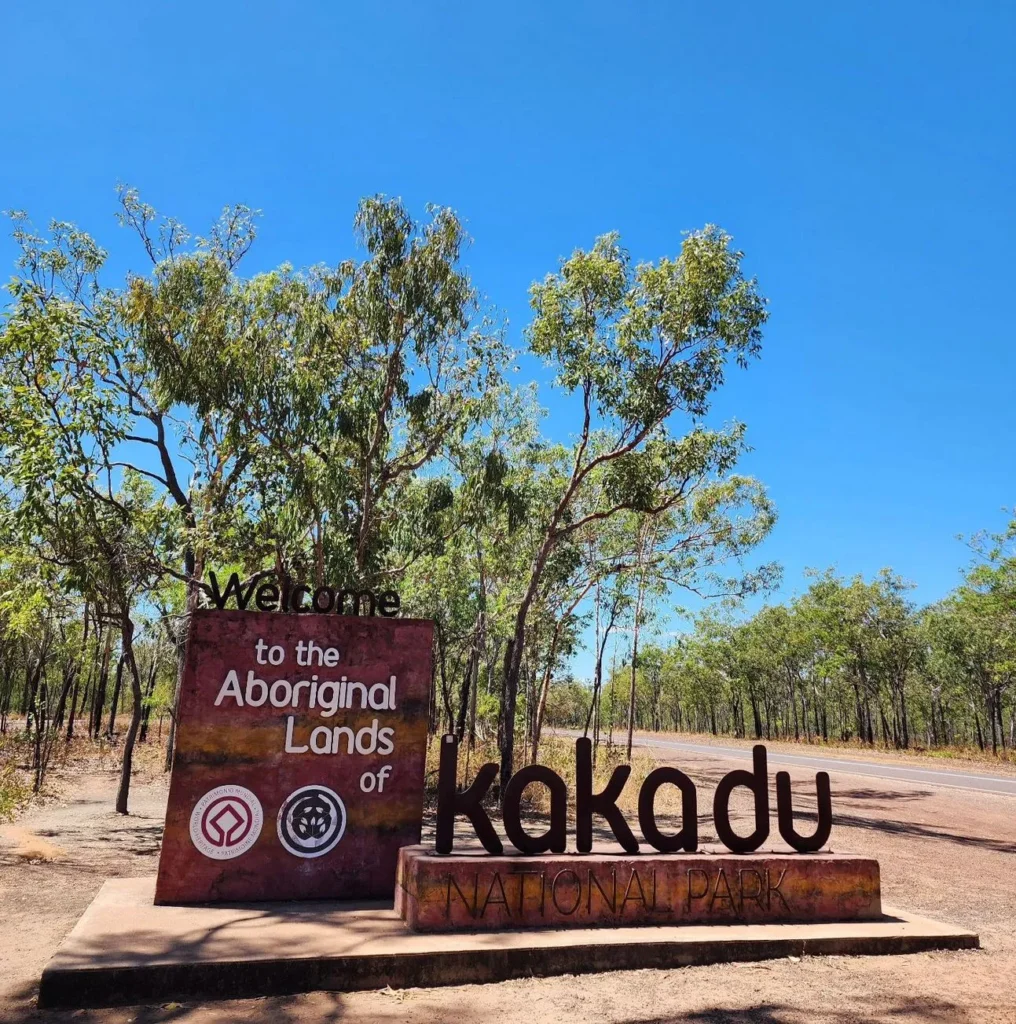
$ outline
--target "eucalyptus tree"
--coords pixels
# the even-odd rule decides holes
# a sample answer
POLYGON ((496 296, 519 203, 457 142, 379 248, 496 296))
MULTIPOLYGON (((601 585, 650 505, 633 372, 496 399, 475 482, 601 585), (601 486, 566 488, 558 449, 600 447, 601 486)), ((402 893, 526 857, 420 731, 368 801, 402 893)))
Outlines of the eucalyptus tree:
POLYGON ((908 688, 917 671, 922 654, 922 640, 917 628, 916 609, 904 596, 910 585, 889 569, 884 569, 869 583, 858 575, 846 583, 828 573, 814 584, 810 592, 815 597, 819 621, 825 624, 822 639, 823 646, 831 649, 854 693, 858 736, 869 743, 875 742, 876 733, 880 731, 884 742, 900 747, 909 747, 910 724, 907 698, 908 688))
POLYGON ((11 500, 0 497, 0 734, 8 732, 8 717, 19 712, 24 716, 23 732, 26 739, 34 737, 32 760, 35 791, 40 788, 46 765, 46 731, 52 731, 53 718, 48 683, 54 653, 59 650, 66 600, 61 588, 58 569, 37 557, 36 553, 22 543, 13 521, 11 500), (20 700, 14 696, 20 682, 20 700))
POLYGON ((639 664, 639 647, 640 631, 645 619, 647 592, 652 584, 658 582, 649 575, 650 553, 654 551, 664 516, 658 515, 633 516, 634 552, 635 565, 632 571, 634 579, 634 600, 631 612, 632 629, 631 670, 627 724, 626 756, 630 762, 632 752, 636 707, 636 675, 639 664))
MULTIPOLYGON (((735 600, 773 588, 779 576, 779 568, 770 563, 732 576, 720 574, 720 568, 733 559, 738 561, 767 535, 775 522, 775 511, 763 487, 750 478, 732 475, 725 479, 693 484, 689 499, 657 514, 629 513, 628 531, 632 550, 630 564, 621 570, 630 576, 632 589, 630 678, 626 754, 631 757, 636 714, 636 675, 640 660, 639 646, 642 627, 651 619, 653 611, 674 589, 685 588, 704 598, 735 600)), ((654 707, 658 707, 659 689, 653 693, 654 707)), ((659 681, 663 674, 657 670, 654 678, 659 681)), ((736 701, 738 691, 730 690, 736 701)))
POLYGON ((529 762, 536 763, 549 692, 555 672, 563 667, 566 658, 574 652, 578 645, 578 632, 587 617, 582 614, 580 608, 593 588, 605 575, 599 566, 590 564, 584 559, 585 547, 581 544, 572 543, 559 546, 544 578, 548 585, 540 605, 539 621, 548 625, 549 638, 544 644, 542 677, 538 692, 534 694, 528 719, 530 743, 529 762))
POLYGON ((763 609, 753 622, 754 634, 763 644, 772 676, 785 688, 786 703, 789 713, 788 731, 792 721, 794 739, 798 740, 803 729, 810 738, 805 690, 805 673, 813 655, 813 639, 793 607, 776 605, 763 609))
MULTIPOLYGON (((603 666, 607 645, 616 628, 629 610, 631 601, 626 574, 613 575, 607 580, 596 579, 594 595, 594 670, 592 694, 585 724, 585 734, 588 735, 591 725, 593 730, 593 755, 595 759, 599 742, 600 732, 603 686, 603 666)), ((613 716, 611 708, 609 735, 612 741, 613 716)), ((592 531, 597 534, 601 531, 592 531)))
MULTIPOLYGON (((768 727, 763 725, 763 711, 767 706, 767 671, 770 667, 768 655, 758 642, 758 635, 751 630, 755 622, 738 623, 732 614, 737 601, 728 601, 719 606, 708 606, 695 617, 693 631, 688 635, 678 638, 670 647, 676 665, 696 664, 701 672, 708 672, 715 684, 710 692, 714 700, 722 698, 727 705, 729 726, 737 736, 747 736, 746 705, 750 706, 754 736, 760 740, 768 727)), ((675 668, 669 667, 666 673, 673 674, 675 668)), ((671 664, 671 659, 665 656, 665 664, 671 664)))
POLYGON ((688 502, 694 489, 729 474, 745 446, 742 426, 712 431, 701 424, 730 357, 742 365, 758 353, 767 310, 754 280, 744 278, 741 267, 742 254, 731 247, 728 235, 713 227, 686 236, 678 258, 634 266, 615 235, 604 236, 588 251, 576 251, 559 270, 531 288, 534 319, 528 330, 529 348, 553 368, 556 387, 575 398, 577 430, 567 467, 548 515, 539 525, 539 541, 530 564, 505 655, 505 729, 502 736, 501 779, 505 785, 514 768, 514 727, 519 680, 530 613, 555 549, 584 527, 630 510, 656 516, 688 502), (603 505, 574 514, 588 488, 602 477, 603 505), (687 432, 680 434, 677 421, 683 415, 687 432))
POLYGON ((497 326, 480 310, 476 292, 460 260, 468 238, 452 210, 432 206, 425 221, 416 221, 399 200, 377 196, 361 201, 354 219, 354 236, 364 255, 296 274, 286 266, 251 283, 250 308, 239 344, 246 365, 243 415, 259 442, 256 471, 262 491, 292 515, 296 550, 309 541, 313 571, 320 580, 327 571, 345 581, 374 585, 401 578, 411 559, 423 553, 410 542, 451 506, 452 491, 441 477, 450 473, 449 452, 492 414, 507 353, 497 326), (408 530, 407 517, 414 490, 430 513, 408 530))
POLYGON ((1013 689, 1016 682, 1016 520, 1012 520, 1001 533, 983 533, 976 536, 971 544, 976 556, 975 564, 965 573, 964 584, 958 593, 965 594, 968 589, 978 595, 986 618, 991 622, 991 670, 994 682, 992 696, 1001 746, 1005 747, 1005 733, 1003 719, 1003 703, 1009 699, 1009 722, 1010 745, 1016 745, 1016 710, 1013 706, 1013 689))
POLYGON ((870 627, 877 637, 875 653, 879 675, 889 706, 890 718, 883 722, 884 734, 887 723, 894 746, 907 749, 911 744, 911 715, 908 698, 924 655, 923 640, 917 621, 917 607, 904 596, 913 586, 891 570, 883 568, 872 586, 872 605, 870 627))
MULTIPOLYGON (((147 274, 131 272, 123 288, 108 287, 99 280, 107 255, 90 236, 66 223, 54 222, 48 237, 36 234, 23 214, 14 215, 14 237, 18 246, 17 273, 9 286, 12 301, 3 322, 2 385, 14 413, 20 401, 37 402, 42 428, 70 438, 47 465, 37 455, 35 471, 43 476, 60 472, 66 463, 85 479, 95 494, 102 488, 108 502, 126 473, 147 479, 166 517, 169 542, 157 553, 162 571, 182 580, 187 589, 182 622, 176 633, 181 661, 189 614, 198 603, 204 566, 211 555, 228 559, 235 522, 243 513, 251 451, 236 395, 243 392, 246 362, 238 356, 237 338, 244 332, 245 288, 236 271, 254 239, 254 213, 243 207, 228 208, 207 237, 192 241, 180 223, 162 218, 131 189, 121 189, 121 222, 135 232, 150 268, 147 274)), ((15 449, 30 444, 31 432, 11 441, 15 449)))
POLYGON ((210 558, 252 573, 334 572, 344 582, 398 578, 409 560, 439 542, 452 489, 432 467, 486 415, 505 355, 499 333, 478 312, 475 293, 459 262, 466 236, 449 210, 431 209, 428 221, 417 225, 399 202, 374 197, 361 203, 353 227, 367 257, 298 273, 288 266, 244 279, 240 265, 256 238, 256 213, 242 206, 228 208, 206 238, 192 239, 180 223, 160 216, 131 189, 123 189, 120 219, 140 240, 149 271, 130 274, 122 289, 99 283, 106 254, 91 238, 69 225, 55 223, 48 238, 36 234, 22 215, 15 216, 15 236, 20 252, 5 325, 4 381, 12 398, 35 384, 37 370, 74 374, 92 395, 101 424, 75 426, 85 438, 81 458, 96 473, 138 473, 153 484, 171 530, 161 567, 186 587, 178 625, 172 630, 181 657, 190 616, 204 589, 201 579, 210 558))
POLYGON ((656 702, 660 702, 666 692, 669 719, 674 728, 701 731, 704 727, 716 735, 721 731, 738 732, 737 700, 731 701, 734 685, 720 657, 722 649, 715 641, 715 633, 703 631, 703 623, 697 623, 695 631, 672 642, 665 651, 651 644, 648 649, 649 659, 637 677, 644 683, 640 703, 652 713, 656 702))
POLYGON ((925 719, 930 745, 962 744, 966 740, 977 741, 982 751, 985 744, 981 716, 984 705, 980 674, 974 669, 977 663, 964 654, 967 638, 963 615, 956 607, 954 594, 921 610, 917 619, 925 654, 919 666, 926 704, 925 719))
MULTIPOLYGON (((134 745, 141 722, 143 696, 134 650, 136 604, 163 573, 168 529, 165 501, 155 499, 150 485, 139 473, 124 467, 115 453, 127 411, 120 407, 100 376, 81 372, 81 366, 95 367, 104 346, 74 309, 48 302, 41 315, 11 316, 0 337, 0 469, 12 492, 5 510, 5 533, 17 537, 51 573, 48 581, 96 606, 119 633, 123 669, 128 671, 133 700, 132 721, 124 742, 116 811, 127 814, 134 745)), ((52 714, 45 698, 35 701, 37 786, 43 769, 41 708, 58 728, 77 669, 64 673, 63 686, 52 714)))
POLYGON ((1010 557, 974 567, 966 573, 965 583, 927 613, 926 619, 932 640, 932 657, 940 679, 951 680, 958 676, 966 692, 973 715, 978 742, 983 747, 990 742, 993 752, 1006 746, 1004 712, 1006 701, 1010 701, 1010 734, 1012 730, 1012 694, 1016 678, 1016 559, 1010 557))

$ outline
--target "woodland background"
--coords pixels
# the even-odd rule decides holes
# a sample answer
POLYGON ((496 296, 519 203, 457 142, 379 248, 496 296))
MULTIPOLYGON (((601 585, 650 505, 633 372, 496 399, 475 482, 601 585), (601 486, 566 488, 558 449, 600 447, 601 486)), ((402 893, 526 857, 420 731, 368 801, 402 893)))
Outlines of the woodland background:
POLYGON ((516 359, 499 316, 484 306, 462 263, 467 239, 454 211, 432 207, 418 219, 397 200, 369 197, 357 208, 350 258, 336 265, 244 275, 243 260, 256 239, 256 212, 230 207, 205 236, 195 237, 126 188, 120 191, 120 224, 134 235, 150 269, 113 284, 102 278, 105 253, 95 240, 64 222, 39 233, 22 213, 12 219, 19 254, 0 322, 0 817, 44 785, 47 768, 73 743, 115 750, 122 769, 116 809, 126 813, 136 745, 161 744, 171 762, 177 680, 192 611, 207 600, 207 572, 399 591, 403 613, 436 621, 430 728, 497 751, 503 778, 538 755, 547 723, 578 728, 629 756, 636 728, 955 751, 973 747, 1004 758, 1016 743, 1016 531, 968 538, 970 558, 959 588, 928 608, 909 600, 909 584, 888 568, 868 580, 817 570, 787 604, 764 603, 781 570, 752 556, 776 524, 776 510, 762 483, 736 471, 747 446, 745 424, 711 425, 710 400, 730 372, 759 358, 768 303, 729 236, 713 225, 685 235, 674 256, 635 266, 616 235, 604 235, 532 286, 526 352, 544 361, 573 414, 567 444, 546 439, 540 388, 513 384, 516 359), (576 680, 569 667, 582 644, 591 647, 592 677, 576 680), (668 628, 687 593, 699 609, 676 636, 668 628))

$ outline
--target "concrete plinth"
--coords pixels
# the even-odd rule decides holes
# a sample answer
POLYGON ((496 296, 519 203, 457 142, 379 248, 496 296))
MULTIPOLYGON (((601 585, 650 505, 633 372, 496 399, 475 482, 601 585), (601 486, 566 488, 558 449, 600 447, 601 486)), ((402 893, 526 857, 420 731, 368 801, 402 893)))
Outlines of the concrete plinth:
POLYGON ((881 917, 879 866, 875 859, 836 854, 670 854, 666 855, 560 854, 491 856, 475 850, 440 856, 427 847, 415 846, 400 850, 396 891, 396 910, 412 930, 429 932, 543 928, 572 928, 698 924, 859 921, 881 917))
POLYGON ((822 954, 886 954, 978 947, 977 934, 893 910, 879 920, 838 924, 792 924, 629 927, 435 935, 411 933, 389 906, 359 906, 329 902, 196 906, 154 906, 155 878, 109 880, 44 970, 39 991, 40 1006, 65 1008, 280 995, 316 990, 346 991, 503 981, 511 978, 625 969, 653 968, 822 954))

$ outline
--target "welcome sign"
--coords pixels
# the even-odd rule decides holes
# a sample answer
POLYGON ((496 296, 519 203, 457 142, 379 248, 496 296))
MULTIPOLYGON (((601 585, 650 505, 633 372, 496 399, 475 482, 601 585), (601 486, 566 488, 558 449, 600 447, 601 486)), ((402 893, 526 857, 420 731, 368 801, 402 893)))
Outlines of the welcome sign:
POLYGON ((390 898, 400 847, 420 842, 432 634, 430 621, 387 618, 198 610, 193 618, 181 690, 176 750, 156 892, 156 903, 188 903, 238 900, 390 898))

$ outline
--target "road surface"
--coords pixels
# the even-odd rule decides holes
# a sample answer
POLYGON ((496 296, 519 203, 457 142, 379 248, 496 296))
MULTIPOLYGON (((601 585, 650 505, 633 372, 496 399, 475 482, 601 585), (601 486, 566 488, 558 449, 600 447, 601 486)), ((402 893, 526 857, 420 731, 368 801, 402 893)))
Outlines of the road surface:
MULTIPOLYGON (((832 754, 791 754, 768 749, 769 764, 792 766, 835 773, 902 781, 917 784, 1016 796, 1016 776, 921 767, 839 758, 832 754)), ((634 737, 634 745, 657 751, 661 757, 673 757, 676 752, 684 751, 724 758, 751 760, 751 748, 714 745, 644 735, 634 737)), ((558 730, 558 735, 579 736, 578 731, 558 730)))

